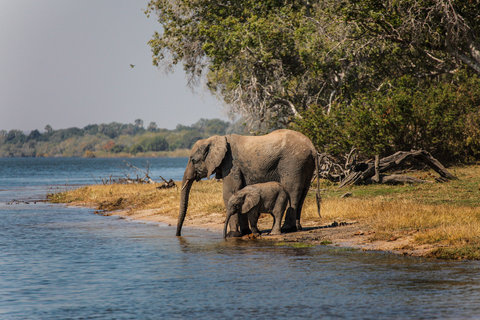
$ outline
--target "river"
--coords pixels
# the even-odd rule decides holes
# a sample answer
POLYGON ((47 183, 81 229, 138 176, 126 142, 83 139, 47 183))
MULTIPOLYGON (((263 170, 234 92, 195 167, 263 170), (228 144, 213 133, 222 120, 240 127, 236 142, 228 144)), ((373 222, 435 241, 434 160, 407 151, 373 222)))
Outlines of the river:
MULTIPOLYGON (((367 252, 322 246, 306 248, 294 248, 263 241, 224 241, 219 234, 189 229, 185 237, 175 237, 174 227, 158 224, 129 221, 112 216, 108 217, 92 214, 92 210, 34 201, 45 197, 48 192, 59 191, 76 186, 98 182, 103 178, 124 175, 130 171, 122 159, 59 159, 23 159, 0 159, 0 319, 257 319, 478 319, 480 307, 480 262, 450 262, 399 256, 387 253, 367 252), (25 201, 11 203, 13 199, 25 201)), ((186 163, 186 158, 171 159, 125 159, 130 163, 144 170, 149 162, 151 176, 157 181, 159 176, 180 180, 186 163)))

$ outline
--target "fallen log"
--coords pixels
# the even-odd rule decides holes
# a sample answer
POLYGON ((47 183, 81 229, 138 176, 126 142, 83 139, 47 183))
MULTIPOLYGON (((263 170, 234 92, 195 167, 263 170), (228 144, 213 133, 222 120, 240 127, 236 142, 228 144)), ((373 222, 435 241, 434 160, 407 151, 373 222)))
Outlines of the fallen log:
POLYGON ((164 189, 173 188, 173 187, 177 188, 177 186, 173 180, 174 179, 169 179, 168 181, 164 178, 162 176, 158 176, 165 182, 163 184, 155 188, 160 189, 164 189))
POLYGON ((349 185, 375 183, 388 183, 392 184, 399 183, 422 183, 427 181, 411 177, 396 175, 385 175, 384 173, 400 166, 408 161, 420 162, 430 167, 441 176, 435 180, 442 182, 458 179, 452 174, 436 159, 428 152, 424 150, 413 150, 411 151, 399 151, 392 155, 380 159, 376 157, 375 161, 370 160, 352 165, 351 168, 346 169, 344 178, 340 181, 339 188, 341 188, 349 185))

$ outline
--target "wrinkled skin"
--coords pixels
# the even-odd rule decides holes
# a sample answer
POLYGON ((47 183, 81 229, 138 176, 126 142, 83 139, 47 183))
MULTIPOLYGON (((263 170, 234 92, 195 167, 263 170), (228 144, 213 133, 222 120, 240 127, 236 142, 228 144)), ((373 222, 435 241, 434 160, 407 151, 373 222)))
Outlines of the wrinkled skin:
MULTIPOLYGON (((223 197, 225 205, 233 194, 244 187, 249 185, 273 181, 281 184, 287 192, 291 201, 291 205, 287 210, 283 227, 284 232, 296 231, 301 229, 300 218, 303 203, 308 191, 315 167, 316 150, 310 140, 301 133, 289 130, 282 129, 263 136, 244 136, 238 135, 216 136, 197 141, 192 148, 187 166, 184 173, 176 235, 180 236, 184 220, 188 207, 188 197, 193 182, 215 174, 217 179, 223 179, 223 197)), ((228 236, 240 236, 251 233, 248 223, 247 215, 233 215, 229 221, 230 231, 228 236)))
POLYGON ((246 214, 248 218, 252 232, 256 235, 260 234, 257 225, 258 219, 261 213, 270 213, 274 219, 271 234, 281 234, 281 221, 285 210, 289 201, 288 195, 280 183, 276 182, 268 182, 266 183, 256 184, 247 186, 232 195, 227 204, 227 216, 225 222, 223 235, 226 239, 228 222, 233 215, 238 214, 246 214))

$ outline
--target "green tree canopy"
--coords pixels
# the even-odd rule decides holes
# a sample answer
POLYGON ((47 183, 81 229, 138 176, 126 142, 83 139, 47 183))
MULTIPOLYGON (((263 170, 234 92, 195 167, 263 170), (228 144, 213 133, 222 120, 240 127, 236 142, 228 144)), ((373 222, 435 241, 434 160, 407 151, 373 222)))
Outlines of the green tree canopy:
MULTIPOLYGON (((303 130, 319 143, 335 139, 335 150, 343 152, 355 142, 360 143, 355 134, 360 127, 374 134, 380 125, 378 114, 383 94, 393 112, 383 114, 387 123, 396 123, 397 128, 411 127, 412 114, 395 114, 412 108, 415 117, 442 104, 435 101, 435 97, 440 98, 445 95, 432 89, 443 88, 445 94, 478 82, 469 78, 480 74, 480 0, 341 0, 308 1, 262 0, 229 1, 225 0, 150 0, 146 14, 156 14, 162 27, 162 33, 155 33, 149 43, 152 49, 154 65, 170 67, 177 64, 182 64, 193 85, 206 81, 209 88, 226 103, 232 115, 240 115, 248 126, 262 132, 295 124, 299 130, 303 130), (425 100, 405 101, 406 94, 422 96, 425 100), (351 120, 362 115, 371 119, 363 122, 351 120), (351 126, 346 137, 342 127, 351 126), (317 119, 314 124, 307 117, 317 119)), ((400 129, 381 133, 387 136, 379 140, 370 152, 408 146, 399 142, 406 130, 400 129)), ((457 105, 450 106, 454 112, 439 106, 438 112, 445 112, 446 119, 456 112, 458 119, 471 119, 473 127, 477 123, 472 108, 462 108, 461 99, 450 99, 457 105)), ((440 134, 437 130, 430 131, 439 123, 428 117, 435 123, 425 121, 414 124, 424 126, 416 131, 415 141, 425 139, 420 145, 430 141, 423 133, 440 134)), ((465 98, 477 107, 475 97, 466 95, 465 98)), ((466 141, 464 133, 455 135, 462 143, 466 141)), ((363 134, 363 146, 372 137, 363 134)), ((441 148, 435 143, 436 149, 448 153, 449 148, 441 148)), ((443 125, 455 125, 447 121, 443 125)), ((446 143, 446 139, 435 137, 440 140, 446 143)), ((316 145, 322 149, 325 145, 316 145)))
POLYGON ((154 65, 165 63, 171 65, 182 63, 192 82, 205 77, 210 89, 221 96, 235 114, 242 114, 251 125, 267 124, 271 127, 285 126, 291 119, 314 104, 322 106, 327 114, 333 102, 350 99, 359 91, 372 91, 398 77, 409 75, 425 78, 454 72, 460 65, 466 65, 480 74, 480 0, 451 1, 443 0, 382 1, 378 0, 310 1, 249 0, 245 1, 207 0, 150 0, 148 12, 155 12, 163 28, 163 33, 155 33, 150 42, 154 65))

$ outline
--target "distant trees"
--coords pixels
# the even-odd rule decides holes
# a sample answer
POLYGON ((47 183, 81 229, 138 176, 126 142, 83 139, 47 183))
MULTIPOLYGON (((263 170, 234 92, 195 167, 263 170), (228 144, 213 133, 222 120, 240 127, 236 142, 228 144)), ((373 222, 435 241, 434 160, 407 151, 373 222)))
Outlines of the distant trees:
POLYGON ((34 130, 32 130, 27 137, 27 141, 35 141, 40 139, 41 137, 41 133, 36 129, 34 130))
POLYGON ((147 128, 147 131, 152 132, 156 132, 158 128, 156 123, 154 122, 150 122, 147 128))
POLYGON ((94 124, 88 125, 83 128, 71 128, 55 130, 51 128, 43 133, 37 130, 33 130, 27 135, 20 130, 0 131, 0 157, 13 156, 103 156, 113 155, 144 154, 155 152, 172 151, 178 149, 189 149, 198 140, 216 134, 226 134, 227 130, 233 130, 230 123, 219 119, 202 119, 190 126, 178 125, 175 130, 159 129, 155 123, 151 122, 146 131, 143 127, 143 122, 138 119, 132 124, 123 124, 115 122, 107 124, 94 124))
POLYGON ((26 137, 24 133, 22 131, 18 130, 10 130, 7 134, 5 138, 5 142, 7 143, 14 144, 20 144, 25 142, 26 141, 26 137))
POLYGON ((47 124, 44 129, 47 134, 51 134, 53 130, 53 128, 49 125, 47 124))
POLYGON ((141 129, 143 129, 143 120, 141 119, 136 119, 135 122, 135 127, 141 129))

